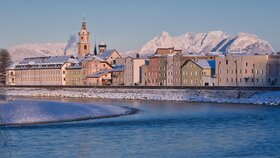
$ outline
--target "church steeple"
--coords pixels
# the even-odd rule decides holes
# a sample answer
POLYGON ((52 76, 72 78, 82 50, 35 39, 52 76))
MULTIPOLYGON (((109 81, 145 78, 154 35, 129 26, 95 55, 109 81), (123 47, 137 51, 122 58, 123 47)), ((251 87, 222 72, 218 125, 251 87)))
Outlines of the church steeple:
POLYGON ((90 53, 90 31, 89 33, 86 26, 86 22, 84 17, 83 16, 82 26, 80 32, 78 32, 79 40, 79 42, 77 44, 78 56, 81 57, 82 57, 90 53))
POLYGON ((97 56, 97 46, 95 41, 94 54, 95 55, 97 56))
POLYGON ((81 30, 82 29, 86 29, 84 30, 88 29, 86 28, 86 24, 85 17, 83 17, 82 26, 81 30))

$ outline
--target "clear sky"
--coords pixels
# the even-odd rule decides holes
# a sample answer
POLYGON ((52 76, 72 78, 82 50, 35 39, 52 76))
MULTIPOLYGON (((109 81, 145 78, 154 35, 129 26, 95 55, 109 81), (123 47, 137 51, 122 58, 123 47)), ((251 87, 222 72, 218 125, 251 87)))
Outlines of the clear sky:
POLYGON ((86 17, 88 28, 91 33, 91 43, 94 43, 94 39, 101 40, 102 33, 109 47, 124 51, 138 49, 146 42, 163 31, 169 32, 173 37, 188 32, 205 32, 217 30, 221 30, 233 34, 240 32, 246 32, 254 34, 271 43, 276 50, 280 52, 280 0, 97 0, 1 0, 0 3, 0 47, 5 48, 13 45, 27 43, 60 42, 66 42, 71 34, 76 34, 80 28, 83 15, 86 17))

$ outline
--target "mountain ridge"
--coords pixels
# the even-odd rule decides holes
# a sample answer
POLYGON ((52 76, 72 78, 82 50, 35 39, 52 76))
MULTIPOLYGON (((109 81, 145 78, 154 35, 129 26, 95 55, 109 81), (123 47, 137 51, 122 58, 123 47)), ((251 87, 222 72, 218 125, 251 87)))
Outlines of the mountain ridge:
MULTIPOLYGON (((157 48, 169 48, 173 47, 176 49, 181 49, 184 53, 188 54, 188 53, 201 55, 204 54, 209 54, 209 52, 218 52, 223 54, 228 53, 256 54, 274 54, 275 50, 273 48, 268 42, 261 39, 257 36, 252 34, 241 32, 236 34, 232 36, 225 32, 221 31, 212 31, 205 33, 200 33, 188 32, 181 35, 172 37, 167 31, 163 31, 160 35, 156 36, 149 41, 144 44, 140 49, 136 50, 132 50, 120 53, 121 55, 126 56, 135 56, 136 52, 143 56, 147 54, 153 54, 157 48)), ((42 43, 26 44, 16 45, 9 48, 8 49, 11 55, 13 61, 18 61, 24 58, 29 57, 50 56, 65 55, 65 51, 67 55, 76 55, 77 49, 77 35, 71 35, 67 42, 55 43, 42 43)))
POLYGON ((211 31, 207 33, 194 33, 190 32, 183 34, 179 36, 172 37, 168 32, 164 31, 163 30, 162 34, 155 37, 151 40, 146 43, 143 47, 139 49, 139 54, 151 54, 155 52, 157 48, 169 48, 173 47, 176 49, 180 49, 184 51, 182 52, 189 53, 197 53, 199 54, 211 52, 234 53, 240 52, 248 54, 273 54, 275 51, 273 47, 266 41, 263 40, 252 34, 241 32, 231 36, 228 33, 220 31, 211 31))

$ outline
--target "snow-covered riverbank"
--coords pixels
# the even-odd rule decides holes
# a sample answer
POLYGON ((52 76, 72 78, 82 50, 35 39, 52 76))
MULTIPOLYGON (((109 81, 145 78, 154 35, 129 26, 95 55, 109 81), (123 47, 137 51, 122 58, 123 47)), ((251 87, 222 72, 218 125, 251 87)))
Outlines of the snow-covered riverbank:
POLYGON ((206 102, 227 103, 234 103, 257 104, 276 105, 280 105, 280 91, 269 91, 247 90, 206 90, 200 89, 196 90, 192 89, 132 89, 125 89, 107 88, 109 89, 88 88, 84 89, 80 88, 73 88, 53 89, 25 88, 4 88, 1 93, 10 96, 16 96, 39 97, 53 97, 76 98, 97 98, 120 99, 127 99, 150 100, 155 100, 178 101, 206 102))
POLYGON ((77 121, 91 119, 102 118, 113 117, 132 114, 138 111, 130 108, 108 105, 94 105, 90 104, 70 103, 65 103, 46 101, 41 101, 19 100, 9 101, 0 105, 0 125, 13 125, 32 124, 53 123, 62 122, 77 121))

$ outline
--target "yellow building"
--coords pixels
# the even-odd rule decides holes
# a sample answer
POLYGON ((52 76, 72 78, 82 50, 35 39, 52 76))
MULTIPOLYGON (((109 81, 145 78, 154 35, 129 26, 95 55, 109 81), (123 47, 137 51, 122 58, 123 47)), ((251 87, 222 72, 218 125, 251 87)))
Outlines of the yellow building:
POLYGON ((215 60, 201 60, 195 61, 191 60, 187 60, 186 62, 182 64, 181 69, 181 85, 184 86, 206 86, 214 84, 203 81, 204 77, 213 77, 215 74, 215 60))
POLYGON ((85 85, 84 78, 83 80, 84 76, 84 71, 82 71, 81 63, 74 63, 72 64, 66 68, 66 85, 74 85, 72 86, 79 85, 85 85))

